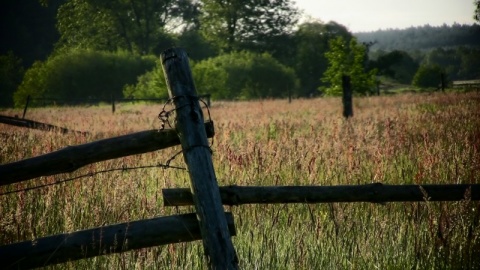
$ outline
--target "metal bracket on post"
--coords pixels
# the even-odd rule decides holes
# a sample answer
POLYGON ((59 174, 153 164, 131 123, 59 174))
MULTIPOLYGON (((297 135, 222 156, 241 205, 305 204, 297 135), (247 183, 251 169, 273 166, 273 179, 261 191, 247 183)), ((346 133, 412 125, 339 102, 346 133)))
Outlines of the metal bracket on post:
POLYGON ((181 48, 171 48, 161 53, 161 61, 166 80, 170 98, 174 101, 176 115, 175 126, 180 138, 184 156, 191 179, 191 189, 200 226, 204 249, 210 269, 238 269, 238 259, 230 236, 220 195, 204 125, 203 116, 190 68, 187 53, 181 48))

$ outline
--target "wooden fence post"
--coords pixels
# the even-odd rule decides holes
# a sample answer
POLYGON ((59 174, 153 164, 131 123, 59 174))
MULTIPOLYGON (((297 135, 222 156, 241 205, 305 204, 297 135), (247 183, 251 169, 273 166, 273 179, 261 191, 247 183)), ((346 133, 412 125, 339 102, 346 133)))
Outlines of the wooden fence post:
POLYGON ((353 115, 352 100, 352 91, 351 87, 350 78, 349 76, 343 75, 342 77, 343 97, 342 102, 343 100, 343 116, 348 119, 348 117, 352 117, 353 115))
POLYGON ((445 83, 446 85, 445 78, 446 77, 445 73, 442 72, 440 78, 441 76, 441 89, 443 93, 445 90, 445 86, 446 88, 445 83))
POLYGON ((115 113, 116 108, 115 107, 115 99, 113 93, 111 96, 112 111, 112 113, 115 113))
POLYGON ((179 134, 185 161, 187 165, 191 181, 191 189, 200 226, 204 249, 210 269, 238 269, 238 259, 229 233, 211 156, 211 150, 208 143, 203 121, 203 116, 189 65, 187 53, 183 49, 177 48, 171 48, 161 53, 161 60, 170 96, 174 102, 176 110, 175 126, 179 134))
POLYGON ((30 95, 28 95, 27 98, 23 113, 22 119, 24 119, 26 114, 27 110, 30 100, 30 95))

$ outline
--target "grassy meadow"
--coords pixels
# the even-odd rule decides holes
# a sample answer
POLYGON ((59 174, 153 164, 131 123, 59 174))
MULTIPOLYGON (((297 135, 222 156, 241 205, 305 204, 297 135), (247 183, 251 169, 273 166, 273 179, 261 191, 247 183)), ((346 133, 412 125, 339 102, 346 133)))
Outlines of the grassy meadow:
MULTIPOLYGON (((212 147, 214 164, 219 185, 342 185, 380 182, 386 184, 480 184, 480 92, 460 93, 408 94, 376 97, 354 98, 354 117, 347 121, 341 117, 341 100, 337 98, 302 99, 293 101, 281 100, 214 102, 210 110, 216 132, 212 147)), ((251 205, 225 208, 234 214, 237 235, 233 239, 242 269, 480 269, 480 202, 470 201, 466 193, 466 200, 457 202, 388 203, 384 204, 358 203, 251 205)), ((0 245, 105 225, 160 216, 192 212, 194 207, 164 208, 160 189, 171 187, 189 187, 188 173, 182 170, 155 168, 140 169, 106 172, 43 188, 0 196, 0 245)), ((112 115, 110 106, 36 108, 28 110, 26 118, 92 133, 85 136, 24 129, 0 124, 0 164, 8 163, 94 140, 161 127, 157 116, 163 106, 150 104, 118 104, 116 113, 112 115)), ((47 267, 53 269, 206 269, 201 241, 164 246, 93 258, 47 267)), ((1 188, 0 193, 36 186, 114 168, 145 166, 164 163, 181 148, 175 148, 88 165, 73 173, 45 177, 1 188)), ((21 115, 23 110, 2 110, 1 115, 21 115)), ((186 166, 180 154, 170 164, 176 166, 186 166)))

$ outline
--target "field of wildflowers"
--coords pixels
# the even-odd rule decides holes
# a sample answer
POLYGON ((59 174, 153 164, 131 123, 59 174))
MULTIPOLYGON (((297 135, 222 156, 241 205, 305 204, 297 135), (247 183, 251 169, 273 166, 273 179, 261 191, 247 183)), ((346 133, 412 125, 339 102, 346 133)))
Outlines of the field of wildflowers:
MULTIPOLYGON (((290 102, 283 100, 213 102, 210 110, 216 133, 212 142, 213 160, 219 185, 344 185, 380 182, 386 184, 480 184, 480 92, 452 93, 408 94, 354 99, 354 117, 346 121, 341 115, 341 100, 337 98, 301 99, 290 102)), ((355 203, 251 205, 225 208, 234 214, 237 233, 233 240, 242 269, 480 269, 480 202, 469 200, 468 191, 463 202, 390 203, 386 204, 355 203)), ((128 170, 122 168, 163 164, 180 151, 179 147, 92 164, 71 173, 44 177, 0 188, 0 245, 111 224, 194 211, 193 207, 167 208, 163 206, 161 188, 189 187, 188 172, 176 169, 148 168, 128 170), (9 192, 56 182, 61 183, 42 188, 5 194, 9 192), (82 175, 87 175, 74 181, 61 181, 82 175), (120 170, 95 174, 113 168, 120 170)), ((120 104, 113 115, 109 106, 35 108, 27 112, 27 118, 76 130, 91 132, 87 136, 30 130, 0 124, 0 165, 54 151, 69 146, 137 131, 160 128, 157 116, 162 106, 158 104, 120 104)), ((158 247, 87 259, 48 267, 54 269, 206 269, 202 245, 199 241, 158 247)), ((183 159, 179 154, 169 165, 184 167, 183 159)), ((22 115, 20 110, 2 110, 3 115, 22 115)))

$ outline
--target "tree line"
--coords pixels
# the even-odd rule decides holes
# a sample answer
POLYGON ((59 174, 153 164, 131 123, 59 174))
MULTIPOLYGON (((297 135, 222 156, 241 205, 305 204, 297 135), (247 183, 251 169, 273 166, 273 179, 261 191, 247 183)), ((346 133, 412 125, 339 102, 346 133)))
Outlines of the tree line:
MULTIPOLYGON (((423 64, 434 65, 440 61, 449 62, 443 68, 459 77, 473 76, 473 72, 457 65, 476 65, 475 61, 467 62, 467 55, 478 55, 478 49, 465 40, 460 45, 472 45, 459 48, 450 46, 449 51, 415 55, 406 50, 379 50, 375 48, 382 42, 380 38, 367 38, 352 33, 340 23, 311 20, 298 24, 301 13, 290 0, 77 0, 7 0, 1 3, 2 42, 0 46, 0 106, 21 106, 28 95, 35 97, 101 98, 106 97, 148 98, 167 96, 166 88, 158 56, 164 50, 172 46, 185 48, 189 54, 196 85, 200 93, 210 93, 214 99, 245 99, 293 96, 304 97, 320 94, 338 94, 341 73, 353 76, 352 87, 357 94, 369 94, 375 86, 376 75, 389 76, 405 83, 411 83, 415 74, 423 64), (455 54, 464 54, 465 61, 447 58, 452 49, 455 54)), ((448 33, 456 32, 455 24, 448 33)), ((476 25, 461 28, 477 29, 476 25)))
POLYGON ((374 42, 370 48, 372 51, 391 51, 395 50, 410 51, 423 51, 443 47, 441 48, 464 46, 471 46, 476 47, 480 46, 480 25, 476 24, 472 25, 458 24, 456 23, 450 26, 445 24, 441 26, 433 26, 427 25, 416 27, 411 27, 404 29, 391 29, 354 33, 360 42, 374 42))

